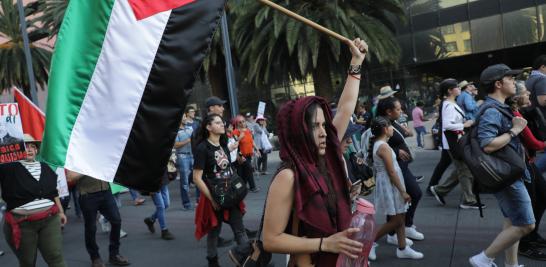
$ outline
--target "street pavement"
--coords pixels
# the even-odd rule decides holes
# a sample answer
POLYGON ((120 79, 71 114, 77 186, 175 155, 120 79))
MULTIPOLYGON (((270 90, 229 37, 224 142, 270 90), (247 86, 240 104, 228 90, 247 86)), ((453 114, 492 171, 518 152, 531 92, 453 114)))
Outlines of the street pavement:
MULTIPOLYGON (((425 194, 425 187, 440 156, 438 151, 417 150, 415 162, 410 166, 415 175, 425 175, 425 181, 420 184, 423 191, 423 197, 416 212, 415 223, 419 230, 425 234, 425 241, 414 242, 414 249, 423 252, 425 256, 423 260, 398 260, 395 255, 395 247, 388 245, 383 237, 377 251, 378 259, 371 265, 388 267, 401 266, 469 266, 468 258, 484 249, 501 229, 502 217, 493 195, 483 195, 482 198, 487 207, 484 211, 484 218, 480 218, 477 210, 458 210, 461 194, 458 188, 446 197, 447 205, 443 207, 439 206, 433 198, 425 194)), ((122 215, 122 227, 129 235, 121 241, 121 254, 130 258, 131 266, 174 267, 182 266, 197 267, 206 266, 206 237, 199 241, 194 238, 194 212, 182 211, 179 191, 179 181, 170 184, 171 206, 166 213, 169 230, 176 236, 176 240, 168 241, 162 240, 158 231, 154 234, 149 233, 143 222, 144 218, 150 215, 154 210, 154 205, 149 197, 143 206, 134 207, 128 193, 122 195, 123 206, 120 211, 122 215)), ((74 210, 67 210, 69 223, 64 230, 64 255, 68 266, 91 266, 84 243, 83 221, 74 215, 74 210)), ((249 228, 257 230, 262 213, 264 200, 271 175, 256 177, 257 183, 262 190, 258 193, 249 193, 246 200, 247 212, 244 218, 244 223, 249 228)), ((0 258, 0 266, 17 266, 16 258, 6 245, 2 232, 0 236, 0 249, 7 253, 0 258)), ((108 256, 108 234, 98 233, 97 237, 103 259, 106 260, 108 256)), ((228 248, 219 248, 220 264, 223 266, 233 266, 227 256, 228 248)), ((527 267, 538 266, 546 266, 546 263, 531 260, 521 257, 519 262, 527 267)), ((280 163, 278 155, 275 151, 270 157, 270 172, 273 173, 280 163)), ((275 254, 273 260, 276 267, 285 266, 287 256, 275 254)), ((224 225, 221 236, 228 238, 233 238, 230 227, 224 225)), ((496 261, 499 266, 503 266, 503 254, 496 261)), ((37 266, 47 266, 39 256, 37 266)), ((383 223, 385 218, 376 218, 378 223, 383 223)), ((540 232, 545 236, 543 223, 540 232)))

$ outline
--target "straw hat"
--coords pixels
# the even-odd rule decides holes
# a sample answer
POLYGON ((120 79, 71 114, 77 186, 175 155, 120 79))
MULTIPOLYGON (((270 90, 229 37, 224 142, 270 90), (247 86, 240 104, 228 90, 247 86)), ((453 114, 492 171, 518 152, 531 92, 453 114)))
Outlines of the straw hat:
POLYGON ((465 87, 469 85, 474 84, 471 80, 471 82, 469 82, 465 80, 461 81, 458 85, 458 87, 462 89, 463 91, 465 87))
POLYGON ((29 134, 24 134, 24 135, 23 139, 25 143, 33 143, 37 145, 40 145, 41 141, 35 139, 29 134))
POLYGON ((389 86, 385 86, 380 89, 380 93, 377 98, 380 100, 385 99, 392 96, 398 92, 396 91, 395 91, 389 86))

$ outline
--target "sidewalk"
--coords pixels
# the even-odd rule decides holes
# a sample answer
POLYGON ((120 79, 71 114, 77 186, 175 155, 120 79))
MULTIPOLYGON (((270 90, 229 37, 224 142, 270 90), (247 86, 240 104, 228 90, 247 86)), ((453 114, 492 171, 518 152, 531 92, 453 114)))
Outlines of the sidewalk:
MULTIPOLYGON (((488 207, 484 211, 484 218, 480 218, 478 211, 461 210, 457 209, 460 199, 460 189, 456 190, 446 197, 447 207, 440 207, 433 198, 424 194, 417 211, 415 224, 425 235, 426 239, 415 243, 414 248, 425 253, 425 259, 418 261, 395 259, 395 247, 387 245, 384 239, 379 242, 378 259, 372 266, 394 267, 399 266, 431 266, 438 267, 451 266, 455 267, 468 266, 468 257, 483 250, 501 229, 502 216, 493 197, 489 195, 482 196, 484 202, 488 207)), ((167 212, 168 227, 177 240, 165 241, 159 238, 159 234, 150 234, 143 222, 144 217, 148 216, 155 210, 151 199, 147 198, 145 205, 138 207, 132 206, 129 194, 124 194, 122 198, 124 206, 121 210, 123 221, 122 228, 130 235, 122 240, 121 253, 129 258, 135 267, 159 266, 164 267, 194 266, 199 267, 208 265, 205 258, 206 246, 206 238, 197 242, 194 237, 194 212, 182 212, 179 194, 179 181, 170 184, 172 206, 167 212)), ((91 265, 84 245, 83 228, 83 221, 76 218, 73 210, 68 210, 69 222, 64 231, 64 252, 68 266, 82 267, 91 265)), ((246 227, 257 230, 261 218, 264 200, 271 176, 257 176, 257 184, 263 189, 258 193, 249 193, 246 202, 248 210, 244 218, 246 227)), ((423 192, 434 167, 439 159, 439 151, 419 150, 417 154, 417 158, 411 167, 416 175, 425 175, 426 179, 421 185, 423 192)), ((2 231, 0 235, 0 250, 6 251, 6 255, 0 257, 0 266, 12 267, 17 265, 17 261, 5 242, 2 231)), ((108 235, 97 233, 103 259, 108 258, 108 235)), ((219 252, 221 266, 233 266, 227 256, 227 248, 220 248, 219 252)), ((546 266, 546 262, 532 261, 522 257, 519 262, 527 267, 546 266)), ((279 163, 278 153, 270 154, 270 172, 273 173, 279 163)), ((285 255, 274 255, 274 261, 277 267, 285 266, 285 255)), ((221 236, 232 238, 231 229, 225 224, 221 236)), ((503 266, 503 255, 496 260, 497 266, 503 266)), ((38 266, 47 266, 39 255, 38 266)), ((546 236, 544 222, 539 231, 546 236)), ((385 218, 375 218, 380 224, 385 218)))

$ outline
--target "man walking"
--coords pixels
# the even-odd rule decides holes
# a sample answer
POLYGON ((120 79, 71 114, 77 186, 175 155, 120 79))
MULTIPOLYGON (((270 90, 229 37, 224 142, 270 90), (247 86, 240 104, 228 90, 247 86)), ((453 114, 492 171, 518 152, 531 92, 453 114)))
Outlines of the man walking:
POLYGON ((123 256, 119 254, 121 223, 121 217, 113 195, 112 194, 109 183, 107 182, 67 170, 67 178, 68 182, 76 182, 80 195, 79 199, 80 205, 84 219, 85 239, 86 248, 92 261, 92 267, 106 267, 100 256, 99 252, 99 248, 96 242, 96 234, 97 228, 96 226, 98 211, 111 223, 109 254, 109 263, 118 266, 125 266, 130 265, 129 260, 123 256))
POLYGON ((174 148, 176 149, 177 160, 180 174, 180 188, 182 204, 183 210, 187 211, 192 210, 192 206, 191 201, 189 195, 189 179, 192 179, 189 174, 192 172, 193 164, 193 156, 191 146, 191 138, 193 131, 192 125, 188 121, 186 114, 184 114, 182 119, 178 133, 176 137, 175 142, 174 148))
POLYGON ((475 94, 476 96, 477 89, 472 82, 468 82, 465 80, 458 84, 458 87, 461 88, 461 94, 457 98, 457 105, 464 111, 466 121, 470 120, 474 121, 478 112, 479 107, 475 99, 475 94))
POLYGON ((423 122, 427 121, 424 117, 423 109, 424 105, 423 101, 418 101, 416 106, 413 110, 412 113, 413 123, 416 134, 417 141, 418 147, 423 148, 424 148, 424 137, 426 134, 426 129, 423 122))

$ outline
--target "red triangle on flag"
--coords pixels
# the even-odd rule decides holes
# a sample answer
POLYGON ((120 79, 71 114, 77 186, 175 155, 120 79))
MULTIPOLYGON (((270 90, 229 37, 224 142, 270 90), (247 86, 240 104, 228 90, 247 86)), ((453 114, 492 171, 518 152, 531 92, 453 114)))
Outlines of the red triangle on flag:
POLYGON ((23 132, 32 136, 36 140, 41 141, 45 127, 45 114, 27 97, 19 90, 17 88, 13 88, 14 90, 14 95, 19 107, 21 122, 22 122, 23 132))
POLYGON ((138 21, 154 15, 158 13, 177 8, 196 1, 197 0, 162 0, 160 1, 156 0, 129 0, 129 3, 138 21))

